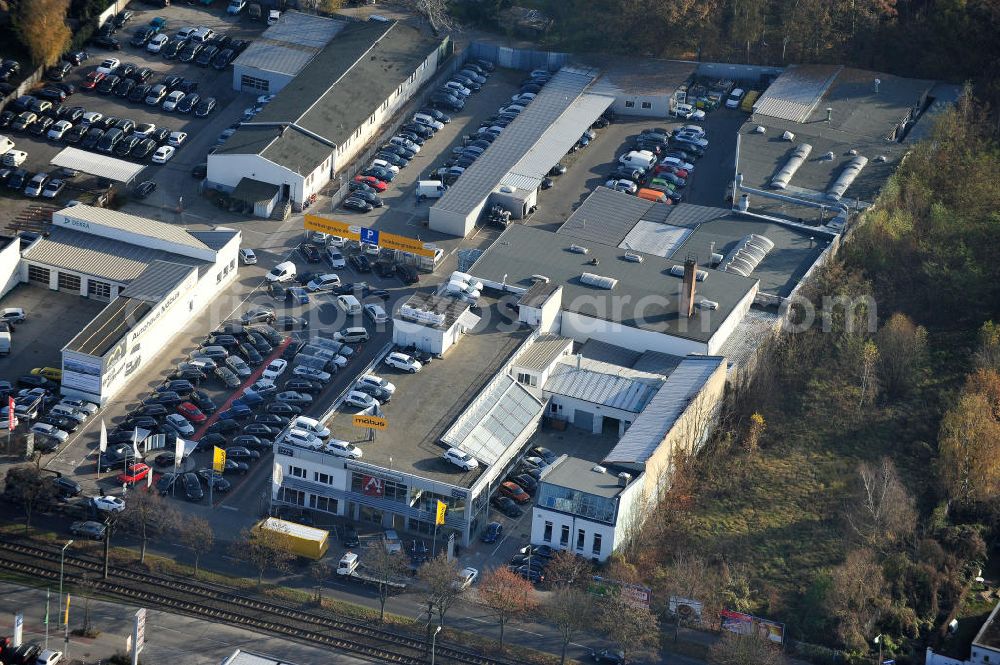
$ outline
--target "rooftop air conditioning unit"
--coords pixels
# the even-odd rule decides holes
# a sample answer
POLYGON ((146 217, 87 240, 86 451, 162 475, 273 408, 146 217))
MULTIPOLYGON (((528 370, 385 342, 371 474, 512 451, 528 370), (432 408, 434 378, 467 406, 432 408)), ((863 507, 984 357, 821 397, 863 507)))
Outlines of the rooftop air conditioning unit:
POLYGON ((589 253, 589 249, 580 245, 572 244, 567 250, 573 253, 585 255, 589 253))
POLYGON ((623 260, 630 262, 639 263, 643 263, 643 256, 637 253, 631 252, 624 252, 623 260))
POLYGON ((795 138, 795 134, 789 131, 785 131, 782 135, 782 139, 786 141, 793 141, 795 138))
POLYGON ((617 475, 618 481, 618 485, 621 487, 626 487, 632 480, 632 475, 626 472, 621 472, 617 475))
POLYGON ((719 302, 703 299, 695 303, 698 308, 708 310, 715 310, 719 308, 719 302))
POLYGON ((581 275, 580 280, 583 283, 601 289, 612 290, 619 280, 609 277, 586 272, 581 275))
POLYGON ((599 473, 603 474, 607 473, 607 469, 604 467, 600 465, 594 465, 591 470, 596 473, 599 473))

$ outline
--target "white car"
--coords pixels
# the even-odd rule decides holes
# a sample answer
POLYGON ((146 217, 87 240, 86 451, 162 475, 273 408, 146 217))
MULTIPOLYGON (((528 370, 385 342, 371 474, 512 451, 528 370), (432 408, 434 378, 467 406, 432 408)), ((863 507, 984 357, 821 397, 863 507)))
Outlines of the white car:
POLYGON ((458 577, 454 585, 457 590, 464 590, 470 587, 475 582, 478 577, 478 570, 471 567, 466 567, 459 572, 458 577))
POLYGON ((420 371, 422 367, 421 363, 407 354, 396 352, 391 352, 385 359, 385 364, 399 370, 411 373, 415 373, 420 371))
POLYGON ((380 377, 371 374, 361 375, 356 384, 379 388, 391 395, 395 393, 396 387, 392 383, 380 377))
POLYGON ((283 440, 287 443, 316 450, 320 450, 324 447, 324 443, 320 438, 308 431, 301 429, 293 428, 287 432, 283 440))
POLYGON ((343 237, 335 235, 328 235, 325 243, 329 246, 339 248, 344 248, 347 243, 347 239, 343 237))
POLYGON ((106 512, 119 513, 125 509, 125 503, 121 498, 110 496, 101 496, 97 497, 93 497, 92 502, 95 509, 106 512))
POLYGON ((346 441, 338 440, 332 440, 324 445, 324 450, 337 456, 355 459, 359 459, 363 456, 360 448, 346 441))
POLYGON ((160 146, 152 156, 152 163, 164 164, 172 158, 176 151, 175 147, 167 145, 168 146, 160 146))
POLYGON ((96 69, 97 72, 105 74, 106 76, 112 74, 121 64, 119 58, 109 58, 102 61, 102 62, 96 69))
POLYGON ((242 248, 239 252, 240 259, 244 265, 252 265, 257 263, 257 258, 253 250, 249 248, 242 248))
POLYGON ((38 655, 35 661, 35 665, 58 665, 61 663, 65 662, 63 656, 65 655, 60 651, 46 649, 38 655))
POLYGON ((328 382, 331 378, 331 374, 314 368, 299 365, 294 368, 292 372, 293 376, 318 381, 322 383, 328 382))
POLYGON ((68 120, 59 120, 51 126, 51 127, 48 131, 47 135, 49 139, 60 140, 63 136, 73 125, 68 120))
POLYGON ((185 132, 174 131, 176 132, 171 132, 168 138, 168 145, 175 147, 180 147, 186 140, 189 135, 185 132))
POLYGON ((72 399, 62 399, 59 403, 86 413, 89 416, 94 415, 100 409, 96 404, 82 400, 72 399))
POLYGON ((29 430, 36 435, 43 436, 57 441, 61 443, 66 441, 68 438, 68 433, 52 425, 44 423, 35 423, 29 430))
POLYGON ((376 244, 366 243, 362 243, 362 249, 366 255, 374 257, 378 257, 381 251, 381 247, 376 244))
POLYGON ((679 127, 676 131, 675 129, 675 134, 683 133, 687 133, 696 135, 700 138, 706 138, 706 131, 699 125, 689 124, 679 127))
POLYGON ((193 435, 195 431, 193 426, 184 416, 175 413, 167 415, 164 421, 164 425, 169 428, 174 430, 179 435, 185 437, 189 437, 193 435))
POLYGON ((625 179, 620 179, 616 180, 610 180, 605 183, 605 186, 616 191, 625 192, 631 194, 635 194, 638 190, 638 186, 633 181, 625 179))
POLYGON ((342 253, 335 247, 331 246, 327 248, 327 258, 332 268, 338 268, 342 269, 346 268, 346 261, 342 253))
MULTIPOLYGON (((272 380, 261 378, 254 383, 249 390, 251 390, 259 394, 263 395, 276 392, 278 388, 276 383, 272 380)), ((244 395, 247 393, 244 390, 244 395)))
POLYGON ((19 307, 9 307, 0 310, 0 321, 6 322, 19 323, 26 321, 26 314, 24 309, 19 307))
POLYGON ((324 439, 330 436, 330 430, 317 420, 306 416, 297 416, 292 422, 292 428, 306 431, 322 439, 324 439))
POLYGON ((287 368, 287 361, 280 359, 275 359, 269 363, 262 373, 262 378, 273 381, 282 375, 287 368))
POLYGON ((352 390, 346 395, 344 402, 349 405, 363 409, 371 408, 380 404, 380 402, 369 395, 359 391, 352 390))
POLYGON ((374 159, 371 166, 379 167, 387 170, 395 174, 399 174, 399 167, 381 159, 374 159))
POLYGON ((290 261, 285 261, 275 266, 266 276, 267 281, 280 283, 292 280, 296 277, 297 271, 295 264, 290 261))
POLYGON ((386 311, 382 306, 375 304, 366 304, 364 307, 364 314, 376 324, 384 323, 388 321, 388 317, 386 311))
POLYGON ((726 108, 733 109, 738 108, 745 93, 743 89, 739 88, 735 88, 730 94, 725 103, 726 108))
POLYGON ((464 86, 460 83, 456 81, 448 81, 442 86, 450 91, 457 93, 463 97, 468 97, 471 95, 472 91, 464 86))
POLYGON ((159 53, 165 45, 169 42, 169 37, 166 35, 161 33, 154 36, 146 46, 147 51, 151 53, 159 53))
POLYGON ((306 289, 311 292, 322 291, 327 291, 337 287, 341 286, 341 281, 338 275, 333 273, 329 273, 320 275, 313 279, 306 285, 306 289))
POLYGON ((463 451, 456 448, 449 448, 442 456, 443 458, 456 466, 468 471, 478 467, 478 461, 474 458, 463 451))
POLYGON ((156 129, 156 125, 152 123, 141 123, 134 128, 133 135, 143 139, 151 137, 151 136, 156 129))

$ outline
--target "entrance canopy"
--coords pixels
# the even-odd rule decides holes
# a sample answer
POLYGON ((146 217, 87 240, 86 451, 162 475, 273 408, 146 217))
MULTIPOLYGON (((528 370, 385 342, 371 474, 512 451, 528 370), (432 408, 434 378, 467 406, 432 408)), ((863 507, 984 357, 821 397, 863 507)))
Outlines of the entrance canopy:
POLYGON ((70 147, 61 150, 51 161, 51 165, 72 169, 85 173, 117 182, 129 183, 144 169, 145 165, 135 163, 70 147))

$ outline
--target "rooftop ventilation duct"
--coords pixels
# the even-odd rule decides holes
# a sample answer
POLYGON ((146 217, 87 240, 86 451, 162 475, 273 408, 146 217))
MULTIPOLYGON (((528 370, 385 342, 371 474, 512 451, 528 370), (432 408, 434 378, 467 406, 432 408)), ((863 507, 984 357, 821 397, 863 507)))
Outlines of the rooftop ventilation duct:
POLYGON ((855 156, 845 166, 836 180, 826 193, 826 197, 832 200, 839 201, 849 187, 858 176, 868 162, 868 159, 862 156, 855 156))
POLYGON ((811 152, 812 148, 810 144, 804 143, 797 146, 792 152, 790 156, 784 165, 774 177, 771 181, 770 186, 776 189, 785 189, 793 176, 803 163, 811 152))
POLYGON ((795 138, 795 134, 789 131, 785 131, 782 135, 782 139, 789 142, 794 140, 795 138))
POLYGON ((572 244, 568 249, 570 252, 578 254, 583 254, 585 255, 589 253, 589 249, 580 245, 572 244))
POLYGON ((881 163, 883 163, 887 162, 887 158, 886 155, 878 155, 878 156, 874 158, 874 161, 881 163))
POLYGON ((695 305, 697 308, 705 310, 715 310, 719 308, 719 304, 718 302, 706 299, 701 299, 696 302, 695 305))
POLYGON ((852 149, 848 150, 847 154, 850 155, 854 156, 858 154, 858 153, 857 149, 852 149))
POLYGON ((593 472, 602 474, 607 473, 607 469, 604 467, 600 465, 596 465, 591 468, 593 472))
MULTIPOLYGON (((683 278, 684 274, 684 265, 674 265, 669 270, 670 274, 674 276, 683 278)), ((696 281, 705 281, 708 276, 708 272, 704 270, 697 270, 695 274, 696 276, 696 281)))
POLYGON ((835 159, 835 154, 831 151, 829 151, 822 156, 823 161, 831 161, 835 159))
POLYGON ((774 243, 764 236, 753 234, 749 234, 735 247, 729 253, 723 261, 720 266, 723 271, 748 277, 765 257, 774 248, 774 243))
POLYGON ((764 134, 766 133, 766 129, 763 125, 758 125, 754 128, 753 133, 760 134, 764 134))
POLYGON ((613 278, 585 272, 581 275, 580 280, 583 283, 601 289, 610 290, 614 288, 618 280, 613 278))

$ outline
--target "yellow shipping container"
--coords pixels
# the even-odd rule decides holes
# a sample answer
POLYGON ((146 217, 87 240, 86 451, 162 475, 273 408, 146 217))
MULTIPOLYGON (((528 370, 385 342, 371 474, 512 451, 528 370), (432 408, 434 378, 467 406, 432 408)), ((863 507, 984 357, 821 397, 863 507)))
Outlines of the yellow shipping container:
POLYGON ((291 551, 297 555, 315 560, 321 559, 327 552, 329 545, 329 531, 315 528, 271 517, 263 520, 253 528, 258 529, 264 529, 282 535, 291 551))

